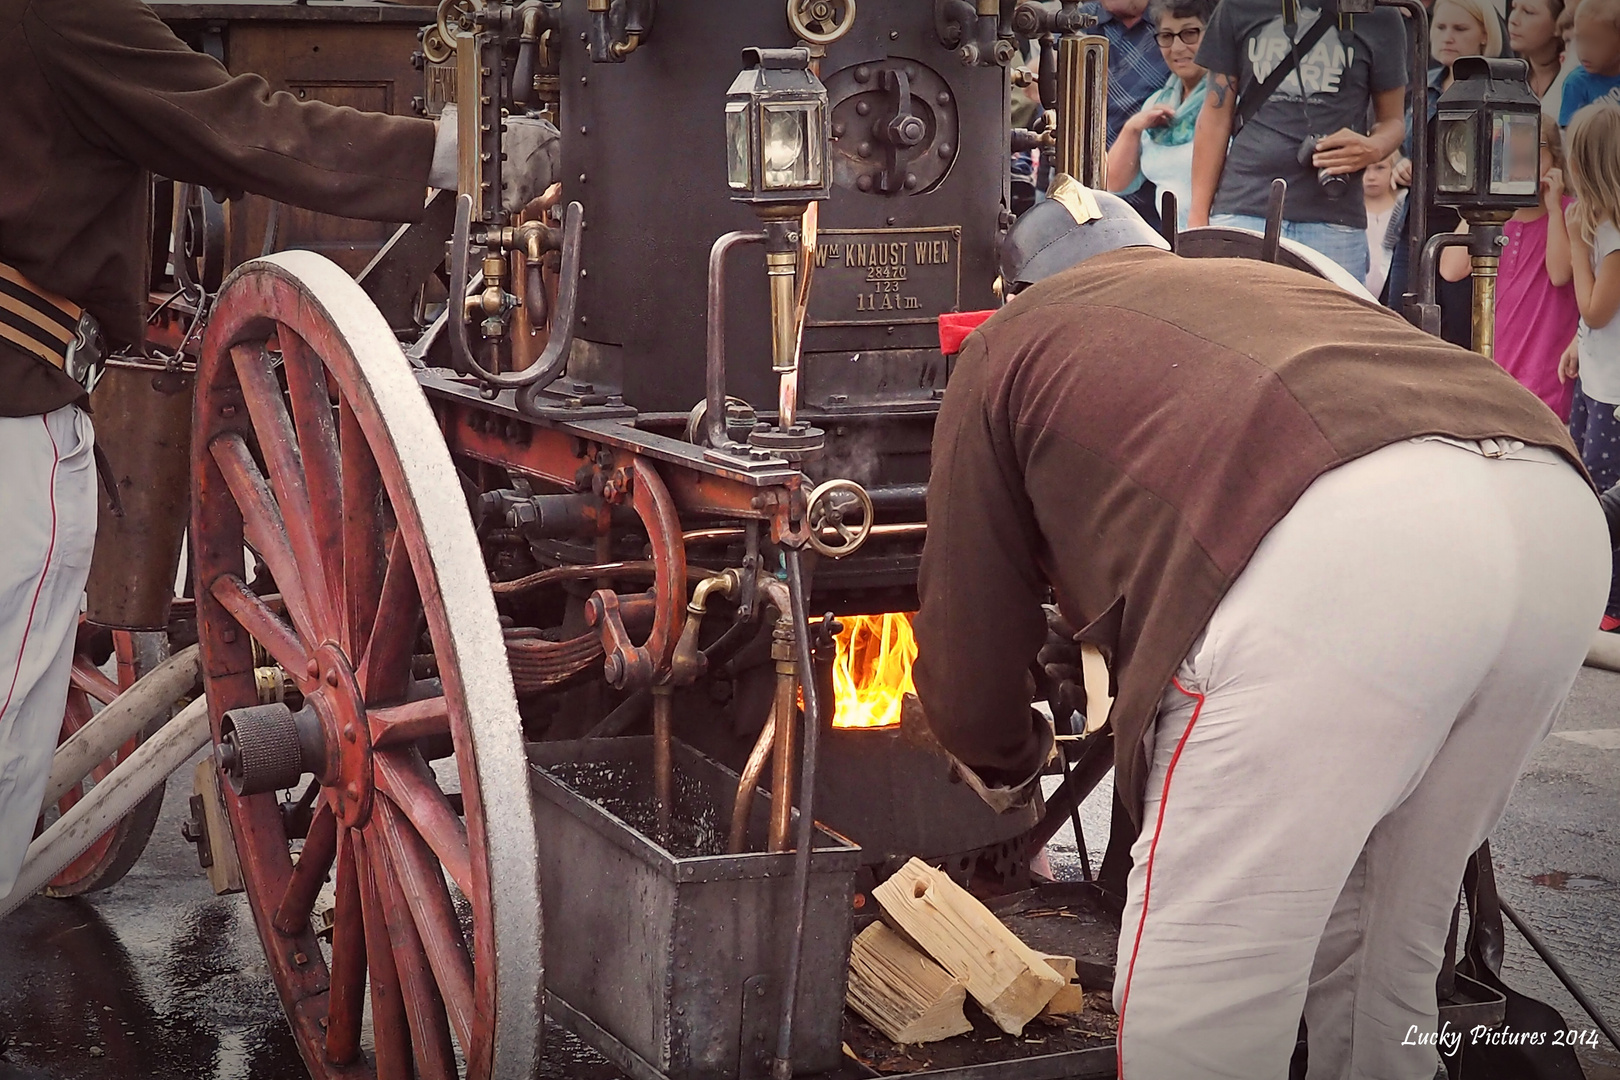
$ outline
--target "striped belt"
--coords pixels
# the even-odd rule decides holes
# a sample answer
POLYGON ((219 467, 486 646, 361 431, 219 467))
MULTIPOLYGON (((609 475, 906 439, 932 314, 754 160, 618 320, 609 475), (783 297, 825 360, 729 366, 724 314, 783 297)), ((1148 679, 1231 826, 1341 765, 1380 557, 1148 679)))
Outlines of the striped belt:
POLYGON ((99 323, 91 313, 74 303, 38 287, 10 266, 0 263, 0 339, 61 370, 88 391, 92 391, 102 372, 105 350, 99 323))

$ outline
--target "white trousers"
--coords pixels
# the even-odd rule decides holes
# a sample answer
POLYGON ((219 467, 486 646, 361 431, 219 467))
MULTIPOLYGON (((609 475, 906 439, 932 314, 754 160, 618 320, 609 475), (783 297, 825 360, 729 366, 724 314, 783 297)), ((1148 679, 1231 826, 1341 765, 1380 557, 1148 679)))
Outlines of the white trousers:
POLYGON ((93 460, 94 436, 89 416, 75 405, 43 415, 0 419, 0 897, 10 892, 32 838, 63 717, 81 601, 93 551, 97 511, 96 473, 93 460))
POLYGON ((1411 441, 1386 448, 1320 477, 1264 541, 1187 657, 1162 703, 1153 741, 1143 830, 1134 848, 1115 984, 1122 1080, 1284 1080, 1303 1012, 1308 1024, 1311 1080, 1433 1080, 1438 1057, 1415 1036, 1437 1030, 1435 983, 1466 860, 1493 829, 1529 756, 1548 731, 1578 672, 1607 596, 1610 560, 1604 519, 1590 489, 1572 468, 1547 450, 1516 448, 1504 459, 1438 441, 1411 441))

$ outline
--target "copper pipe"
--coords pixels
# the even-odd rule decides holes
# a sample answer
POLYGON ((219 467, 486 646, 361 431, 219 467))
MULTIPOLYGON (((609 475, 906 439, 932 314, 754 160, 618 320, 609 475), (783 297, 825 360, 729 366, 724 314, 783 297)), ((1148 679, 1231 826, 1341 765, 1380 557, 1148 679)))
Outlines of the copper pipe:
POLYGON ((749 824, 754 797, 761 777, 774 745, 775 717, 771 715, 767 717, 741 775, 733 808, 728 845, 728 854, 740 854, 746 850, 749 824))
POLYGON ((673 804, 672 723, 673 687, 666 684, 652 687, 653 751, 654 788, 657 807, 658 840, 667 844, 670 838, 673 804))
MULTIPOLYGON (((656 575, 656 564, 649 560, 558 566, 508 581, 491 582, 492 592, 498 597, 517 595, 545 585, 562 582, 597 579, 606 581, 616 577, 650 577, 656 575)), ((688 567, 688 581, 706 581, 713 572, 697 567, 688 567)))
POLYGON ((774 712, 776 732, 773 753, 773 785, 768 850, 773 853, 790 850, 794 782, 793 771, 797 747, 798 680, 794 648, 795 630, 790 613, 784 612, 773 633, 772 654, 776 662, 777 680, 774 712))

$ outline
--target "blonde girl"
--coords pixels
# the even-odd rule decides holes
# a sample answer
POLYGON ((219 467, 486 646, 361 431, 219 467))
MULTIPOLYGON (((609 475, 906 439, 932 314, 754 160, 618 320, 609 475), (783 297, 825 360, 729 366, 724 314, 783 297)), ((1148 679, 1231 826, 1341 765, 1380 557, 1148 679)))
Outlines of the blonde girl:
MULTIPOLYGON (((1620 261, 1620 105, 1600 101, 1576 111, 1565 133, 1569 186, 1576 199, 1566 217, 1576 298, 1581 318, 1577 339, 1565 354, 1562 365, 1564 378, 1578 378, 1571 416, 1571 433, 1600 491, 1620 482, 1620 378, 1620 261)), ((1620 575, 1616 573, 1602 628, 1620 630, 1620 575)))

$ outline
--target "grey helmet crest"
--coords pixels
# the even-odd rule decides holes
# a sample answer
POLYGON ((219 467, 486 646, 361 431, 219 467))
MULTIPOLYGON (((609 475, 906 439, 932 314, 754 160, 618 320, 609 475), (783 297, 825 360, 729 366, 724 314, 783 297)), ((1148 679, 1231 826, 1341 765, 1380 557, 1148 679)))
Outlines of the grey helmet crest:
POLYGON ((1096 255, 1132 247, 1150 247, 1168 251, 1171 245, 1139 216, 1127 202, 1112 193, 1085 187, 1066 174, 1055 175, 1047 198, 1021 215, 1002 241, 999 256, 1004 292, 1010 296, 1024 287, 1071 268, 1096 255))

